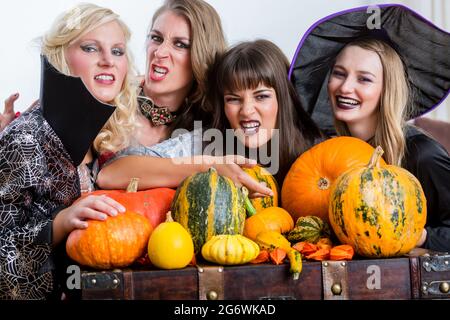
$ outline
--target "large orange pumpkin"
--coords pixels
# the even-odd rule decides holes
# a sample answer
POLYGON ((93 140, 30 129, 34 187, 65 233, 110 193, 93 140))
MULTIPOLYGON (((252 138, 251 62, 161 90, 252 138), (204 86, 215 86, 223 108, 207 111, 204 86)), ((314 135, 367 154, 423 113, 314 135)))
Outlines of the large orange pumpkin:
POLYGON ((301 216, 317 215, 326 222, 328 221, 328 210, 331 186, 338 176, 350 168, 356 165, 364 165, 368 163, 374 150, 374 148, 364 141, 357 138, 343 136, 330 139, 318 144, 302 154, 294 163, 289 170, 283 183, 281 195, 282 205, 293 217, 295 222, 301 216))
POLYGON ((114 217, 108 217, 105 221, 89 220, 87 229, 76 229, 70 233, 66 243, 66 252, 70 258, 82 265, 98 269, 108 269, 125 267, 131 264, 145 253, 150 235, 152 231, 152 227, 149 221, 145 217, 140 214, 128 210, 124 213, 120 213, 114 217))
POLYGON ((170 210, 170 206, 176 191, 169 188, 157 188, 140 191, 137 191, 139 179, 133 178, 128 186, 127 190, 98 190, 84 195, 84 196, 93 195, 106 195, 117 201, 129 210, 144 215, 149 220, 153 228, 166 220, 166 213, 170 210))
POLYGON ((337 179, 331 191, 331 199, 329 209, 330 223, 336 235, 342 243, 351 245, 359 255, 370 257, 386 257, 401 256, 414 248, 422 233, 426 220, 426 200, 419 181, 405 169, 391 165, 379 166, 379 160, 383 151, 378 146, 368 165, 355 167, 346 172, 337 179))

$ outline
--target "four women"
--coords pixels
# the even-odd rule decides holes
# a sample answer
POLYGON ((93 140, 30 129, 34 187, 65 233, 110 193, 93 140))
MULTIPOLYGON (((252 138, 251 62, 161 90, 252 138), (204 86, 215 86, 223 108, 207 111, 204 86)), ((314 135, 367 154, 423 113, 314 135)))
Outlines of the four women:
MULTIPOLYGON (((252 166, 257 162, 270 167, 280 186, 291 165, 300 154, 323 139, 321 132, 302 107, 296 92, 287 77, 289 62, 280 49, 267 40, 240 43, 225 52, 225 42, 219 16, 213 8, 202 0, 167 0, 153 17, 147 40, 147 69, 140 87, 135 89, 131 83, 133 67, 127 53, 128 29, 111 10, 91 5, 82 5, 75 12, 82 13, 81 28, 71 29, 66 22, 72 18, 70 12, 59 18, 51 30, 43 39, 42 53, 59 71, 82 79, 87 88, 99 101, 116 105, 116 110, 110 119, 100 117, 105 126, 87 147, 83 165, 94 160, 89 145, 99 154, 97 184, 102 188, 124 188, 132 177, 140 177, 140 189, 155 187, 176 187, 187 175, 204 170, 213 164, 221 173, 246 186, 257 196, 271 195, 270 189, 257 183, 244 173, 241 166, 252 166), (218 155, 203 155, 203 136, 194 130, 194 120, 201 120, 203 127, 217 129, 226 137, 226 129, 233 129, 233 141, 243 145, 243 154, 236 148, 228 150, 224 147, 218 155), (270 164, 261 160, 262 148, 269 152, 270 164), (174 137, 170 137, 176 129, 186 129, 190 132, 174 137), (255 161, 250 160, 252 152, 257 155, 255 161)), ((74 228, 87 228, 87 218, 102 220, 123 210, 121 205, 106 197, 89 196, 73 204, 80 195, 80 180, 73 174, 78 164, 74 162, 66 144, 45 114, 45 104, 39 103, 6 128, 0 135, 0 242, 0 267, 7 272, 0 277, 0 298, 47 298, 54 291, 52 248, 62 241, 74 228), (52 150, 47 149, 49 138, 57 141, 52 150)), ((425 192, 429 214, 423 237, 417 245, 441 251, 450 249, 450 189, 450 158, 444 149, 431 138, 406 124, 408 117, 415 112, 408 69, 392 42, 375 36, 353 35, 353 39, 328 52, 334 55, 326 85, 337 134, 350 135, 383 147, 387 163, 404 166, 420 180, 425 192)), ((13 110, 9 107, 0 119, 2 126, 12 120, 13 110)), ((296 80, 314 75, 314 71, 297 76, 296 80)), ((315 98, 324 95, 321 82, 315 98)), ((304 41, 304 53, 312 42, 304 41)), ((8 106, 18 97, 9 97, 8 106)), ((315 107, 305 103, 307 111, 315 107)), ((60 111, 64 115, 64 100, 60 111)))

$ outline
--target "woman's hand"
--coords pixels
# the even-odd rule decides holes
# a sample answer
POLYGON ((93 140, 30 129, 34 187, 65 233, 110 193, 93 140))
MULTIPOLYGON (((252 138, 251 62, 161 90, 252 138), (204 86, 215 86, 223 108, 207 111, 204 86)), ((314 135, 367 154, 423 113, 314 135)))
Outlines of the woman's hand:
POLYGON ((108 216, 115 216, 120 212, 125 212, 125 208, 120 203, 105 195, 98 196, 96 195, 90 195, 76 202, 69 207, 59 212, 54 219, 53 224, 53 244, 58 243, 68 234, 75 229, 86 229, 88 225, 87 219, 98 220, 102 221, 106 220, 108 216))
POLYGON ((246 173, 242 168, 252 168, 258 163, 254 160, 237 155, 228 155, 223 157, 212 157, 205 159, 207 163, 210 162, 211 166, 215 168, 220 175, 225 176, 233 180, 238 187, 245 186, 249 191, 249 197, 252 198, 256 197, 273 196, 273 191, 263 183, 259 183, 246 173))
POLYGON ((421 236, 416 245, 416 247, 420 247, 425 243, 427 236, 427 232, 425 228, 422 231, 422 232, 421 236))
POLYGON ((4 105, 4 110, 2 114, 0 114, 0 132, 11 122, 13 121, 15 117, 14 106, 14 102, 18 99, 19 95, 18 93, 17 93, 10 96, 5 100, 4 105))

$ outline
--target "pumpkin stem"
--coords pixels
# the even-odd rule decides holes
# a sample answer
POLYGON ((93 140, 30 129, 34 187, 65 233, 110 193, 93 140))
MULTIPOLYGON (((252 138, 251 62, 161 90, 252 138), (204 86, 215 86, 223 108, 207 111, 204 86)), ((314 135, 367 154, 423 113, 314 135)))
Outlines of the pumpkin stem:
POLYGON ((127 187, 126 192, 129 193, 135 193, 139 190, 138 189, 139 178, 131 178, 129 185, 127 187))
POLYGON ((165 222, 174 222, 173 217, 172 219, 171 211, 168 211, 166 215, 166 219, 165 222))
POLYGON ((370 168, 379 167, 379 163, 380 159, 384 152, 381 146, 377 146, 369 162, 368 167, 370 168))
POLYGON ((248 197, 248 193, 249 193, 247 188, 243 186, 241 189, 243 194, 244 198, 245 207, 247 212, 247 216, 250 217, 256 214, 256 210, 252 204, 248 197))
POLYGON ((329 179, 324 177, 320 177, 317 184, 318 184, 318 188, 321 190, 325 190, 329 189, 330 185, 330 181, 329 179))

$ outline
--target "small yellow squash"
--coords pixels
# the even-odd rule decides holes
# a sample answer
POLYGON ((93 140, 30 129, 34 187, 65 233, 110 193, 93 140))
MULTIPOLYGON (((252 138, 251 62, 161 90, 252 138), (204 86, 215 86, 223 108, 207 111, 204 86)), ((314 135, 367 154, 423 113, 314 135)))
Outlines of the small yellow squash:
POLYGON ((178 269, 186 267, 192 260, 194 253, 194 246, 193 241, 189 233, 182 225, 177 222, 174 222, 169 211, 168 213, 166 221, 157 226, 151 235, 148 244, 148 255, 152 264, 157 267, 163 269, 178 269))
POLYGON ((259 233, 256 237, 255 241, 259 246, 261 249, 272 250, 278 248, 282 249, 287 253, 291 250, 291 246, 289 241, 281 234, 279 232, 273 231, 264 231, 259 233))
POLYGON ((219 235, 213 237, 203 245, 201 252, 204 259, 208 261, 222 265, 235 265, 248 263, 257 257, 260 251, 258 245, 253 241, 241 235, 219 235))

